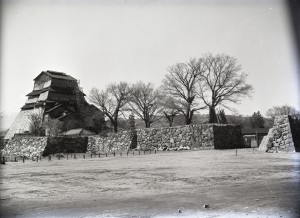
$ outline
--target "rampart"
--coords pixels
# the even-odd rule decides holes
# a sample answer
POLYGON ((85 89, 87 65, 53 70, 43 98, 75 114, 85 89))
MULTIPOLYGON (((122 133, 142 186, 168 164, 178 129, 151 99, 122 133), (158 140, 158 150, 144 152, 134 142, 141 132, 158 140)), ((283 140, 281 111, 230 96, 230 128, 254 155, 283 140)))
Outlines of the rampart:
MULTIPOLYGON (((232 125, 210 124, 204 124, 202 125, 195 125, 171 127, 140 129, 136 130, 137 137, 137 150, 179 150, 202 149, 219 149, 244 148, 244 145, 240 126, 232 125)), ((116 134, 112 134, 106 137, 94 136, 89 136, 87 152, 93 152, 91 153, 118 151, 123 151, 131 148, 132 140, 130 136, 130 132, 120 132, 116 134)))
POLYGON ((2 152, 6 156, 24 156, 28 157, 41 156, 46 156, 50 154, 63 153, 87 153, 85 152, 96 154, 102 152, 125 151, 133 148, 135 144, 137 150, 175 150, 208 149, 221 149, 244 148, 244 145, 240 126, 233 125, 211 124, 204 124, 200 125, 194 125, 173 127, 155 128, 140 129, 136 130, 135 136, 129 131, 124 131, 116 133, 112 133, 105 136, 96 135, 85 137, 38 137, 20 136, 10 139, 2 152))
POLYGON ((6 156, 17 157, 25 157, 29 158, 39 156, 46 156, 50 154, 63 153, 85 153, 87 148, 87 141, 88 141, 87 137, 44 137, 22 136, 14 137, 8 141, 5 147, 2 151, 2 155, 6 156))
POLYGON ((131 141, 130 132, 128 131, 123 131, 121 132, 108 134, 107 136, 99 136, 101 135, 89 136, 88 139, 87 152, 95 154, 97 154, 101 152, 124 151, 129 149, 131 145, 131 141))
POLYGON ((287 115, 283 116, 279 116, 275 118, 273 127, 270 129, 267 136, 265 136, 259 147, 259 150, 269 152, 276 152, 280 151, 287 152, 291 152, 300 151, 300 115, 294 115, 292 116, 287 115))

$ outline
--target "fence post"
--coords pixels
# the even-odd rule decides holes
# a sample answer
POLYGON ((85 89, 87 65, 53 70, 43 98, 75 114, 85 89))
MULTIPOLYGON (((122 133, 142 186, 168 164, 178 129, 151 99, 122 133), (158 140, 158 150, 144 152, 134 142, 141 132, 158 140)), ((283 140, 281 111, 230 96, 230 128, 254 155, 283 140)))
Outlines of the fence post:
POLYGON ((6 160, 4 155, 3 158, 3 164, 5 164, 6 160))
POLYGON ((99 159, 101 155, 99 151, 99 159))
POLYGON ((36 162, 38 162, 38 156, 36 156, 36 162))
POLYGON ((92 152, 91 154, 91 159, 92 157, 92 152))
POLYGON ((83 158, 85 159, 85 154, 83 154, 83 158))
POLYGON ((115 150, 114 152, 114 157, 115 155, 115 150))
POLYGON ((15 162, 17 162, 16 156, 15 158, 15 162))
POLYGON ((23 163, 25 163, 25 157, 23 155, 23 163))

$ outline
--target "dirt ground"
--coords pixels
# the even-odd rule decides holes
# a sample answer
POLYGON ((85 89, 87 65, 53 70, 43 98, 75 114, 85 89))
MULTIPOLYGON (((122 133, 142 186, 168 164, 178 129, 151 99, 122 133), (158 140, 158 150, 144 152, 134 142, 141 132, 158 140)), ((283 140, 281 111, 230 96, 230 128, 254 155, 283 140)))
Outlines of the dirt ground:
POLYGON ((0 208, 2 217, 252 217, 299 217, 300 195, 300 153, 261 153, 247 149, 239 149, 237 157, 234 150, 167 152, 162 152, 154 154, 122 156, 81 159, 65 159, 48 161, 47 159, 37 162, 29 160, 25 162, 9 162, 5 165, 1 165, 1 203, 0 208), (204 209, 205 204, 210 206, 204 209))

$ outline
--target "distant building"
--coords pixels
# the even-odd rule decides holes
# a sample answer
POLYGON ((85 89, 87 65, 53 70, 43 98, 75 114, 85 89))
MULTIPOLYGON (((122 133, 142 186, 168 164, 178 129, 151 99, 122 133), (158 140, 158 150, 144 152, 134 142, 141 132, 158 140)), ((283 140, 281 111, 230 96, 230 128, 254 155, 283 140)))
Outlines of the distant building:
POLYGON ((64 122, 64 126, 65 130, 76 128, 83 128, 90 129, 93 131, 100 131, 105 125, 104 115, 98 108, 91 104, 87 103, 84 97, 85 95, 80 88, 76 79, 64 73, 60 72, 51 71, 47 70, 40 73, 34 80, 34 86, 32 91, 27 94, 28 98, 12 125, 6 134, 5 139, 10 139, 16 134, 25 133, 30 130, 30 123, 29 116, 34 113, 42 115, 43 121, 47 121, 55 119, 64 122))
POLYGON ((263 138, 263 137, 267 135, 269 130, 268 128, 244 128, 243 130, 242 128, 242 133, 246 147, 258 147, 258 146, 261 142, 263 138))
POLYGON ((97 134, 93 132, 85 129, 83 128, 80 128, 76 129, 71 129, 65 132, 63 132, 59 135, 64 136, 86 136, 93 135, 97 134))

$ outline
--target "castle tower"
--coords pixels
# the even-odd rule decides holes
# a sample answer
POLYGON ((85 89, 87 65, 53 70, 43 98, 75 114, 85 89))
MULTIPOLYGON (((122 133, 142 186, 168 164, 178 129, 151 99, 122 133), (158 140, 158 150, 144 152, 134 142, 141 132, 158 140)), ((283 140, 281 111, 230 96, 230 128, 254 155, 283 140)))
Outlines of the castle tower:
POLYGON ((79 87, 76 79, 64 73, 52 71, 47 70, 40 73, 34 80, 34 84, 33 91, 27 94, 28 98, 21 110, 8 131, 4 139, 11 139, 15 134, 24 133, 28 133, 30 128, 30 123, 29 116, 34 113, 39 113, 43 116, 43 120, 52 119, 57 119, 66 122, 72 121, 73 125, 74 126, 83 128, 93 126, 93 119, 98 116, 104 121, 103 113, 93 105, 87 103, 84 98, 84 94, 79 87))

